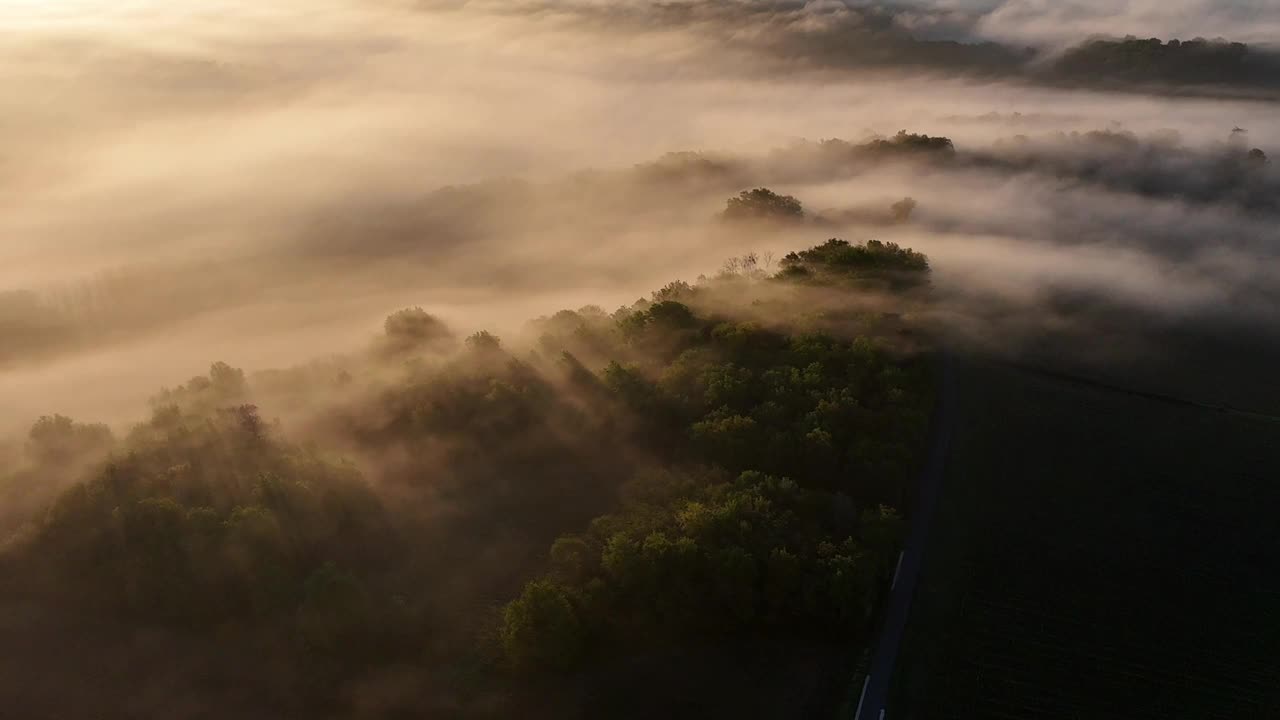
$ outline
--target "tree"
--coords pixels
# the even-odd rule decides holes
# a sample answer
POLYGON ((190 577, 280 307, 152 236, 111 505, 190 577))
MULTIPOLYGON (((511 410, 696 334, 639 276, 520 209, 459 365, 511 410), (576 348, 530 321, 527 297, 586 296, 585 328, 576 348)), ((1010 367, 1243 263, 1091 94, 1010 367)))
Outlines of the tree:
POLYGON ((116 512, 124 542, 127 601, 133 610, 176 617, 185 616, 193 598, 190 562, 185 550, 185 539, 187 532, 187 516, 185 510, 174 500, 166 498, 148 498, 116 512))
POLYGON ((790 253, 781 260, 781 270, 778 276, 783 279, 796 279, 813 277, 830 279, 878 279, 888 281, 893 287, 910 287, 926 283, 930 269, 927 257, 923 254, 896 244, 872 240, 856 245, 836 237, 823 244, 797 253, 790 253))
POLYGON ((367 593, 355 577, 338 569, 331 561, 323 565, 308 577, 303 586, 303 599, 297 611, 295 620, 297 633, 309 651, 329 655, 342 653, 358 655, 361 648, 356 647, 372 627, 372 614, 367 593))
POLYGON ((519 597, 507 605, 502 615, 501 641, 506 656, 516 667, 534 670, 562 670, 575 666, 585 649, 585 632, 567 588, 553 581, 544 579, 530 582, 519 597))
POLYGON ((758 188, 741 192, 738 197, 728 199, 723 215, 726 220, 768 220, 790 222, 801 220, 804 216, 803 205, 795 197, 780 195, 767 188, 758 188))
POLYGON ((493 355, 501 352, 501 342, 498 337, 487 331, 482 330, 475 333, 468 337, 465 342, 468 349, 474 353, 486 355, 493 355))
POLYGON ((114 438, 109 428, 101 424, 80 424, 63 415, 56 414, 52 416, 43 416, 29 429, 26 450, 29 459, 39 465, 64 466, 81 459, 106 453, 114 443, 114 438))
POLYGON ((585 540, 577 536, 563 536, 555 541, 552 546, 550 552, 551 569, 554 576, 566 583, 579 583, 585 580, 592 564, 591 552, 585 540))
POLYGON ((914 198, 906 197, 890 206, 890 214, 894 222, 901 223, 907 222, 918 205, 914 198))
POLYGON ((209 377, 211 388, 217 396, 228 400, 242 397, 247 394, 247 384, 243 370, 231 366, 224 362, 214 362, 210 368, 209 377))
POLYGON ((905 130, 900 130, 896 135, 888 139, 874 139, 865 146, 865 150, 873 154, 890 155, 933 155, 942 158, 949 158, 955 155, 954 143, 950 138, 923 134, 910 133, 905 130))
POLYGON ((691 309, 686 305, 682 303, 668 300, 655 303, 647 310, 649 323, 656 327, 674 330, 688 328, 696 324, 696 319, 691 309))
POLYGON ((400 310, 388 316, 384 322, 384 346, 386 353, 399 354, 428 350, 443 350, 451 346, 457 340, 446 324, 420 307, 413 307, 400 310))
POLYGON ((195 376, 185 384, 172 389, 166 388, 150 400, 154 410, 162 411, 166 408, 178 408, 178 414, 204 415, 216 409, 234 406, 246 403, 250 394, 250 389, 243 370, 220 361, 212 364, 207 376, 195 376))

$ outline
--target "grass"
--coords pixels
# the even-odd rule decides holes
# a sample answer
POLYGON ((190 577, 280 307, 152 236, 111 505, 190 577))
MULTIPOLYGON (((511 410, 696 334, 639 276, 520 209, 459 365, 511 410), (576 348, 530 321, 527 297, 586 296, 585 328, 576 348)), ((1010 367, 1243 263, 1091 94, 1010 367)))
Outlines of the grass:
POLYGON ((959 408, 948 471, 895 680, 889 718, 1089 718, 1280 718, 1280 422, 1163 401, 1010 368, 967 362, 958 370, 959 408))

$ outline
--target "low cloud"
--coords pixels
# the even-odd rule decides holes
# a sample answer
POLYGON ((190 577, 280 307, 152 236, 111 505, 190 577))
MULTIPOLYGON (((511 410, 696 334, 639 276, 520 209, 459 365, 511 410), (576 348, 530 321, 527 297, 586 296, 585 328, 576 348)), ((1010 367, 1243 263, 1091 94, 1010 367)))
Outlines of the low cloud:
POLYGON ((1280 35, 1280 8, 1266 0, 1003 0, 985 12, 975 27, 976 33, 1002 41, 1036 44, 1067 45, 1095 35, 1115 37, 1130 35, 1168 39, 1225 38, 1242 42, 1270 44, 1280 35))
POLYGON ((24 30, 0 39, 0 77, 13 91, 0 100, 0 292, 24 326, 0 351, 7 424, 19 427, 43 411, 114 420, 136 417, 142 399, 158 385, 182 381, 217 357, 252 367, 291 364, 360 341, 395 307, 421 304, 466 327, 516 328, 526 317, 580 305, 625 303, 670 280, 716 270, 723 258, 752 250, 783 252, 839 234, 896 236, 942 257, 940 276, 963 263, 964 236, 998 239, 975 247, 1053 247, 1086 239, 1178 262, 1204 257, 1216 267, 1209 282, 1253 286, 1221 268, 1253 269, 1270 257, 1268 225, 1275 169, 1242 186, 1215 184, 1232 141, 1267 151, 1280 145, 1275 107, 1266 103, 1065 90, 986 78, 946 79, 933 72, 888 78, 823 71, 845 67, 846 32, 932 39, 965 38, 993 8, 962 3, 883 7, 859 3, 355 3, 342 0, 301 4, 136 7, 82 0, 76 12, 8 6, 4 20, 24 30), (842 138, 854 144, 902 129, 954 138, 960 157, 946 168, 878 163, 835 168, 815 161, 800 139, 842 138), (713 220, 727 196, 765 184, 844 220, 771 237, 720 232, 713 220), (648 165, 672 150, 728 159, 729 172, 694 184, 648 165), (907 227, 859 227, 906 196, 920 203, 907 227), (66 343, 48 339, 68 315, 77 329, 66 343), (1100 146, 1086 134, 1100 130, 1133 142, 1100 146), (1249 130, 1246 140, 1228 138, 1236 126, 1249 130))

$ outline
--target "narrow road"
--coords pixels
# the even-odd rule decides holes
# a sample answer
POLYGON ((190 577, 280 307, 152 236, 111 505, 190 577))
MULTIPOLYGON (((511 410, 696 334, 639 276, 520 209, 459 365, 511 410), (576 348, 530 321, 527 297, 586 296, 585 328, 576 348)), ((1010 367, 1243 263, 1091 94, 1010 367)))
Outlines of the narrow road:
POLYGON ((931 425, 928 454, 921 476, 918 495, 910 532, 904 547, 884 615, 884 622, 855 720, 879 720, 886 717, 889 690, 901 643, 908 620, 911 602, 918 582, 929 529, 936 508, 952 435, 956 401, 954 360, 950 354, 944 352, 941 361, 938 402, 931 425))

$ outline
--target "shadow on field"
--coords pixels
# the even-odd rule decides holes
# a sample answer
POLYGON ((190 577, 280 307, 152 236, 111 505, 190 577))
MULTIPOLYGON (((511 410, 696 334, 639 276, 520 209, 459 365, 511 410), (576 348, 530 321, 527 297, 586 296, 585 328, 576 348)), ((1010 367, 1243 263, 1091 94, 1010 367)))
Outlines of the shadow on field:
POLYGON ((959 418, 940 506, 895 677, 890 718, 1260 718, 1280 716, 1280 634, 1274 632, 1280 609, 1280 537, 1273 510, 1280 501, 1280 429, 1274 400, 1266 395, 1265 375, 1250 371, 1271 362, 1265 355, 1208 357, 1211 362, 1194 363, 1175 355, 1145 365, 1113 366, 1106 375, 1077 375, 1079 367, 1018 366, 972 358, 958 364, 959 418), (1202 378, 1194 386, 1160 369, 1178 368, 1182 378, 1202 378))

